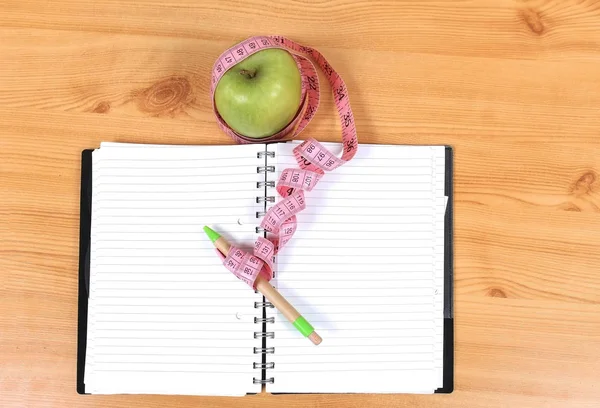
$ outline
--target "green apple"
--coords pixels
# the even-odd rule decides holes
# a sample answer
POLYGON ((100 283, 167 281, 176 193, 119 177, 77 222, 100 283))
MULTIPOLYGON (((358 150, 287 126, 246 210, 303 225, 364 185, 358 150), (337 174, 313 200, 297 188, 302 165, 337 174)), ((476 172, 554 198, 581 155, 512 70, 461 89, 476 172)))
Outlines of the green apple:
POLYGON ((215 102, 218 113, 232 130, 242 135, 252 138, 261 138, 270 136, 278 132, 287 126, 295 116, 300 106, 301 98, 301 77, 294 58, 285 50, 273 48, 260 51, 252 55, 229 69, 220 80, 215 91, 215 102))

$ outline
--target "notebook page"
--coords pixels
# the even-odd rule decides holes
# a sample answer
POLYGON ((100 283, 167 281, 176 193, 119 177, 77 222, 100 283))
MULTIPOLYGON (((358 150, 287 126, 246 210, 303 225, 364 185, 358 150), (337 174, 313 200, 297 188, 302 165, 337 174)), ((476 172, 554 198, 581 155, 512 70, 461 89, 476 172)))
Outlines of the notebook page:
POLYGON ((238 245, 252 248, 257 235, 255 213, 264 206, 256 203, 256 196, 263 195, 264 189, 258 190, 256 183, 264 180, 264 175, 257 173, 257 166, 264 165, 264 158, 257 157, 258 146, 146 146, 103 144, 93 155, 93 176, 91 268, 87 352, 85 375, 86 391, 95 394, 129 393, 140 394, 238 395, 260 391, 260 384, 253 384, 253 377, 260 377, 260 371, 253 368, 253 362, 260 362, 260 355, 253 353, 253 347, 261 347, 261 339, 254 339, 254 332, 261 330, 253 319, 261 313, 253 304, 263 299, 224 268, 201 227, 210 225, 238 245))
MULTIPOLYGON (((444 147, 398 146, 361 145, 353 160, 323 177, 315 189, 307 194, 307 208, 298 215, 298 229, 291 241, 278 254, 274 285, 292 302, 324 339, 317 347, 301 336, 275 309, 266 309, 275 322, 268 327, 276 336, 268 342, 276 351, 266 360, 275 362, 274 369, 268 370, 267 377, 274 377, 274 383, 266 386, 270 393, 336 392, 391 393, 431 393, 441 385, 443 337, 442 328, 443 275, 444 147)), ((277 172, 296 165, 292 151, 294 144, 278 144, 276 158, 277 172)), ((334 152, 337 145, 327 144, 334 152)))

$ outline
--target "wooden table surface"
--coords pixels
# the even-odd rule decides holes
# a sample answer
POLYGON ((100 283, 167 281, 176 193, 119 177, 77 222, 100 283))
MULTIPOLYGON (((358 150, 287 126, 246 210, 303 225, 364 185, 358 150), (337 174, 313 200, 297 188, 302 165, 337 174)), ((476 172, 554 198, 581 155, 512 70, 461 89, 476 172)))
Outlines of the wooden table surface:
MULTIPOLYGON (((600 76, 600 2, 593 0, 401 0, 269 1, 129 0, 3 0, 0 11, 0 407, 279 407, 593 407, 600 402, 600 76), (234 398, 143 396, 80 396, 75 393, 80 151, 106 141, 191 144, 232 143, 215 125, 208 92, 211 64, 225 48, 254 34, 281 34, 321 50, 347 81, 361 143, 449 144, 455 147, 455 321, 456 339, 455 392, 450 395, 262 395, 234 398)), ((303 135, 327 141, 339 141, 339 130, 328 90, 317 115, 303 135)))

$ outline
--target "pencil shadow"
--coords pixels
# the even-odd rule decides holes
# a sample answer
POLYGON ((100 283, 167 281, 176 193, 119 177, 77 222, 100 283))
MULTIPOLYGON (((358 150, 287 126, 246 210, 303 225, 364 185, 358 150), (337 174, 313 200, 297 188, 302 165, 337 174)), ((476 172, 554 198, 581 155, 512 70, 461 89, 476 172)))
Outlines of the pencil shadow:
MULTIPOLYGON (((309 304, 303 304, 302 306, 294 305, 294 301, 289 300, 303 317, 314 327, 317 332, 321 329, 324 330, 331 329, 335 329, 335 322, 331 320, 330 315, 327 314, 327 306, 320 306, 309 304)), ((286 288, 286 297, 290 297, 294 299, 299 299, 301 298, 294 289, 286 288)), ((279 321, 284 321, 287 326, 288 324, 291 330, 295 330, 292 324, 282 315, 278 312, 279 321)))

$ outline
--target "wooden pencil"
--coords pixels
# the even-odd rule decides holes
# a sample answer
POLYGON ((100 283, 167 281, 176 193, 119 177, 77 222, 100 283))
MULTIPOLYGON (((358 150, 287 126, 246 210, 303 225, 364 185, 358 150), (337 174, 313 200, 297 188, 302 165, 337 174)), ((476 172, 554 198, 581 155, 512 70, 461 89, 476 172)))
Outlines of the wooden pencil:
MULTIPOLYGON (((318 345, 322 342, 322 338, 317 333, 312 326, 267 280, 259 274, 255 281, 255 287, 284 317, 294 325, 298 331, 310 340, 313 344, 318 345)), ((208 227, 204 227, 204 230, 213 243, 216 248, 225 256, 229 253, 231 246, 229 242, 219 234, 208 227)))

